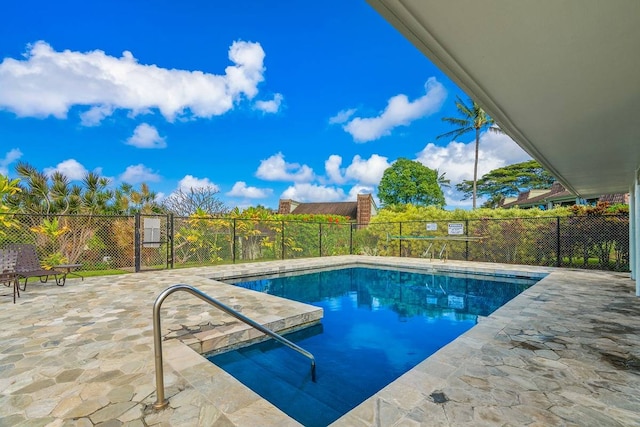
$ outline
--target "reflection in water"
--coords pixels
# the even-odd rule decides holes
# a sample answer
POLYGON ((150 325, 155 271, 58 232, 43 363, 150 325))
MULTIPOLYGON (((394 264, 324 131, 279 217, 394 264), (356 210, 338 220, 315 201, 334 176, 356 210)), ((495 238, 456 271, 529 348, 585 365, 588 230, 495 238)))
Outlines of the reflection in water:
POLYGON ((318 383, 310 382, 307 359, 279 344, 270 341, 210 357, 214 362, 305 426, 326 426, 473 326, 478 315, 486 316, 534 282, 516 279, 500 282, 487 276, 440 275, 370 268, 350 268, 292 276, 264 278, 236 284, 247 288, 319 306, 325 311, 321 326, 301 331, 286 336, 317 357, 318 383))
MULTIPOLYGON (((499 281, 489 276, 427 274, 423 273, 367 268, 350 268, 338 270, 324 271, 295 276, 278 277, 240 282, 236 285, 306 303, 314 303, 331 300, 351 293, 358 306, 375 310, 382 306, 389 308, 402 317, 422 316, 433 317, 440 317, 445 313, 452 313, 468 319, 466 315, 487 316, 537 281, 533 279, 513 278, 503 278, 499 281)), ((328 309, 334 309, 330 303, 328 309)))

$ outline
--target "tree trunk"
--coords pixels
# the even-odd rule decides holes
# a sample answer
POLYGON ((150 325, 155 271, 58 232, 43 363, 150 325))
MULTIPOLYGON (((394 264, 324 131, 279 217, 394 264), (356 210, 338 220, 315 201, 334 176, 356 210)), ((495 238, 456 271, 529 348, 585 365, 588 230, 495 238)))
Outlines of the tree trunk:
POLYGON ((476 127, 475 150, 474 168, 473 179, 473 187, 472 208, 476 210, 477 188, 477 170, 478 166, 479 146, 479 141, 480 129, 476 127))

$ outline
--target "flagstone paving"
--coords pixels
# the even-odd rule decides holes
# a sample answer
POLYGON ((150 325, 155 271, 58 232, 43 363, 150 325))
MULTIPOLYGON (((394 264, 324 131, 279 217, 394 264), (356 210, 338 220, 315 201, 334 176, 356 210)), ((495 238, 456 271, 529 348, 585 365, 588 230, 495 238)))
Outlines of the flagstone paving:
POLYGON ((64 285, 31 283, 14 306, 11 296, 0 296, 0 426, 293 426, 300 425, 198 354, 236 346, 259 335, 238 321, 185 292, 174 292, 162 305, 162 325, 165 386, 169 407, 158 411, 152 407, 156 400, 152 308, 155 297, 168 287, 179 283, 191 285, 275 331, 285 331, 313 324, 321 319, 321 309, 227 285, 214 280, 232 276, 300 270, 357 263, 513 274, 522 271, 546 277, 441 350, 335 422, 333 426, 640 426, 640 299, 634 296, 634 283, 627 274, 466 262, 432 262, 422 259, 342 256, 148 272, 70 280, 64 285))

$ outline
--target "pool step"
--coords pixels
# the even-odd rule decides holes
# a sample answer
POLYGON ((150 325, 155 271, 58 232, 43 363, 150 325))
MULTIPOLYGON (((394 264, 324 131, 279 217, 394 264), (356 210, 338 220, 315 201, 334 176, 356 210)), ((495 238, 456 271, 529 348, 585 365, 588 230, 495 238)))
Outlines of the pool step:
POLYGON ((251 388, 260 395, 282 409, 286 407, 286 412, 305 426, 325 426, 341 416, 346 411, 342 408, 338 407, 342 400, 339 396, 325 393, 318 394, 316 384, 312 382, 310 377, 308 361, 284 347, 278 345, 265 348, 257 348, 245 349, 214 356, 212 361, 222 367, 228 372, 242 382, 250 381, 255 384, 251 388), (322 419, 318 419, 314 414, 321 414, 322 419), (263 379, 256 382, 254 378, 263 379))

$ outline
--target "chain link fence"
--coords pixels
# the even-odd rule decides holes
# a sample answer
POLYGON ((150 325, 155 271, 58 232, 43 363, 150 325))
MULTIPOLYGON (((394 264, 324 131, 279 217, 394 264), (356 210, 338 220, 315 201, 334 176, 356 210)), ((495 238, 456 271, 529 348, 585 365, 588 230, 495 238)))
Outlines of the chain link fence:
POLYGON ((480 219, 457 221, 414 221, 370 224, 366 226, 350 223, 204 217, 175 217, 171 215, 103 216, 90 215, 52 216, 12 214, 0 217, 0 247, 13 243, 27 243, 36 245, 41 262, 46 265, 81 263, 83 270, 110 270, 140 271, 144 270, 352 254, 387 256, 443 258, 474 261, 629 271, 629 215, 596 215, 538 218, 480 219))
POLYGON ((415 257, 445 257, 449 259, 503 263, 625 271, 629 270, 629 219, 626 215, 604 215, 536 218, 480 219, 457 221, 420 221, 396 223, 371 224, 361 232, 369 235, 362 239, 361 252, 373 255, 415 257), (458 240, 450 240, 449 228, 451 224, 459 225, 455 230, 462 230, 463 234, 458 240))
POLYGON ((175 264, 183 266, 210 264, 229 262, 245 262, 338 255, 351 253, 352 224, 318 223, 299 221, 265 220, 261 219, 197 218, 182 218, 174 217, 173 221, 174 227, 173 251, 175 264))
POLYGON ((134 216, 43 216, 22 214, 4 215, 0 220, 0 247, 13 243, 32 244, 36 246, 41 263, 49 266, 58 264, 81 263, 84 270, 102 270, 115 269, 134 270, 134 216))

